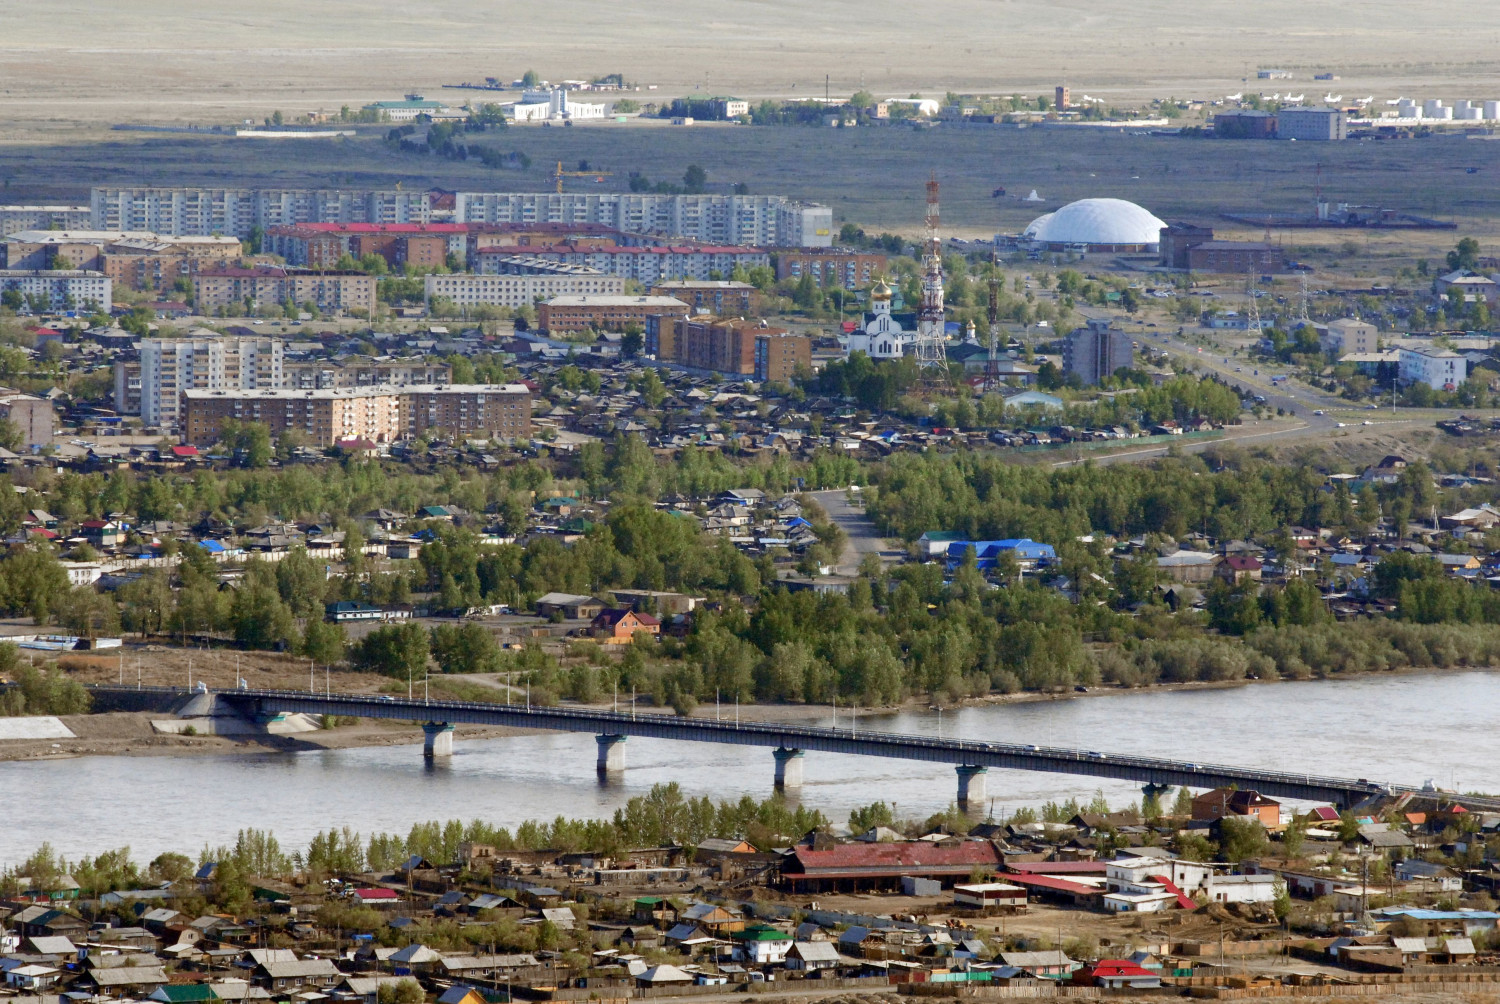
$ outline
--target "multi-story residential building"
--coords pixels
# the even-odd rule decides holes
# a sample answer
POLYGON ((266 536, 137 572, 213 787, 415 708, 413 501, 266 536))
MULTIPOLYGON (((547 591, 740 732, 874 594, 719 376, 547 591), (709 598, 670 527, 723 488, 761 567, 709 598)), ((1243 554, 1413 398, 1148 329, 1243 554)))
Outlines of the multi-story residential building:
MULTIPOLYGON (((610 245, 594 246, 551 245, 527 247, 523 254, 528 259, 592 268, 601 273, 651 284, 674 279, 710 280, 729 276, 738 268, 747 269, 770 265, 770 255, 757 248, 688 245, 655 247, 610 245)), ((491 248, 478 252, 477 271, 482 274, 495 274, 513 270, 506 265, 518 255, 514 248, 491 248)))
POLYGON ((62 205, 0 205, 0 237, 24 231, 56 229, 71 230, 82 229, 90 226, 91 212, 90 206, 62 205))
POLYGON ((649 239, 628 235, 614 228, 598 224, 542 223, 502 223, 498 224, 464 223, 468 233, 468 261, 475 262, 479 251, 493 247, 504 247, 513 249, 564 244, 581 247, 651 243, 649 239))
POLYGON ((820 251, 778 250, 773 253, 777 280, 799 280, 803 274, 810 274, 818 286, 852 289, 868 286, 885 274, 889 260, 885 254, 838 250, 820 251))
POLYGON ((195 304, 202 314, 228 307, 236 311, 252 311, 256 306, 312 303, 320 312, 343 313, 358 310, 372 315, 376 308, 377 277, 363 273, 328 270, 322 271, 304 271, 275 266, 221 267, 200 269, 194 279, 195 304))
POLYGON ((531 434, 531 392, 524 384, 506 385, 432 385, 292 390, 191 390, 183 393, 185 441, 206 446, 218 440, 225 420, 264 423, 274 437, 295 429, 313 445, 324 447, 355 438, 383 444, 431 431, 457 438, 525 438, 531 434))
POLYGON ((284 387, 291 389, 316 389, 385 386, 428 385, 445 386, 451 383, 451 365, 427 358, 378 360, 367 357, 349 357, 338 361, 328 359, 288 361, 283 364, 284 387))
MULTIPOLYGON (((770 332, 759 322, 736 320, 718 320, 710 318, 685 318, 677 322, 676 357, 674 361, 691 368, 743 375, 753 374, 755 369, 755 339, 758 334, 770 332)), ((775 329, 781 334, 785 329, 775 329)))
POLYGON ((1399 379, 1404 383, 1424 383, 1436 390, 1454 390, 1467 380, 1467 358, 1451 350, 1434 346, 1403 347, 1399 350, 1398 369, 1399 379))
POLYGON ((1065 340, 1063 357, 1065 373, 1076 374, 1085 385, 1096 385, 1104 378, 1112 375, 1119 369, 1132 366, 1132 339, 1128 333, 1110 328, 1108 319, 1089 319, 1086 325, 1075 329, 1065 340))
POLYGON ((756 287, 747 283, 728 280, 700 280, 683 279, 658 282, 649 289, 650 295, 674 297, 687 303, 696 311, 709 313, 716 316, 749 316, 752 312, 752 298, 756 292, 756 287))
POLYGON ((684 316, 690 312, 688 305, 672 297, 610 295, 565 295, 552 298, 538 307, 538 328, 551 333, 563 333, 586 330, 619 331, 631 325, 645 326, 647 318, 654 315, 669 314, 684 316))
POLYGON ((274 226, 316 222, 349 223, 429 223, 432 214, 431 193, 396 190, 355 191, 335 190, 172 187, 97 187, 91 193, 90 226, 103 230, 147 230, 162 233, 193 235, 231 235, 242 240, 250 238, 255 230, 265 231, 274 226))
POLYGON ((1320 341, 1324 350, 1341 356, 1348 354, 1367 355, 1379 352, 1379 330, 1375 325, 1357 318, 1338 318, 1328 323, 1326 327, 1327 334, 1320 341))
POLYGON ((467 228, 461 224, 429 223, 307 223, 269 228, 266 235, 265 250, 283 257, 289 265, 330 269, 345 253, 358 260, 368 254, 380 255, 396 270, 409 264, 420 267, 444 265, 450 254, 461 261, 466 257, 467 228))
POLYGON ((455 197, 455 221, 472 224, 593 224, 626 232, 684 238, 720 245, 801 247, 832 245, 832 212, 829 207, 793 201, 781 196, 748 196, 716 194, 674 195, 647 193, 488 193, 460 192, 455 197))
POLYGON ((427 385, 400 388, 401 415, 405 435, 412 437, 431 431, 458 438, 494 438, 511 439, 529 437, 531 433, 531 392, 525 384, 450 384, 445 386, 427 385))
POLYGON ((67 268, 105 270, 105 257, 111 254, 153 254, 221 260, 238 258, 242 250, 241 242, 232 237, 200 236, 170 236, 147 232, 72 230, 33 230, 14 233, 0 240, 0 254, 4 255, 4 267, 22 269, 67 268))
POLYGON ((0 388, 0 420, 9 421, 17 427, 21 435, 23 447, 43 447, 51 444, 53 439, 55 416, 52 401, 10 389, 0 388))
POLYGON ((114 383, 113 401, 116 412, 121 415, 140 415, 142 408, 141 396, 142 378, 142 369, 140 361, 136 360, 117 360, 113 367, 114 383))
POLYGON ((755 333, 753 375, 757 382, 774 381, 790 385, 799 371, 811 372, 811 339, 805 336, 792 334, 788 332, 763 330, 755 333))
POLYGON ((601 274, 575 275, 509 275, 431 274, 424 278, 425 297, 429 303, 435 296, 448 299, 460 306, 483 305, 519 308, 561 296, 621 296, 624 292, 625 279, 601 274))
POLYGON ((112 302, 112 283, 109 277, 98 271, 69 269, 34 270, 26 269, 0 269, 0 294, 14 291, 22 296, 40 300, 48 310, 80 309, 109 309, 112 302))
MULTIPOLYGON (((209 390, 275 389, 283 386, 284 343, 278 338, 215 337, 149 338, 141 340, 140 379, 140 413, 145 426, 176 428, 181 417, 180 395, 187 390, 209 390)), ((118 396, 122 379, 128 383, 128 374, 117 371, 116 387, 118 396)), ((117 410, 122 402, 117 396, 117 410)))

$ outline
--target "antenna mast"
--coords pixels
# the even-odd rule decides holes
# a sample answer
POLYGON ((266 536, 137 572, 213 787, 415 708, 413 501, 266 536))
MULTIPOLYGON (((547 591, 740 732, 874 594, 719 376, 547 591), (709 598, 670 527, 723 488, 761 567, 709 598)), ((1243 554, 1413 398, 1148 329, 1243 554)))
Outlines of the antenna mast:
POLYGON ((988 283, 988 355, 986 369, 985 389, 990 390, 999 384, 998 351, 1000 280, 997 276, 992 276, 988 283))
POLYGON ((939 233, 939 186, 934 171, 926 185, 926 245, 922 260, 923 267, 921 301, 914 347, 917 364, 927 377, 946 382, 947 370, 944 293, 944 286, 939 233))
POLYGON ((1257 285, 1257 278, 1254 261, 1251 261, 1247 273, 1247 281, 1246 292, 1248 304, 1246 310, 1246 331, 1255 331, 1258 335, 1261 331, 1260 317, 1258 308, 1257 285))

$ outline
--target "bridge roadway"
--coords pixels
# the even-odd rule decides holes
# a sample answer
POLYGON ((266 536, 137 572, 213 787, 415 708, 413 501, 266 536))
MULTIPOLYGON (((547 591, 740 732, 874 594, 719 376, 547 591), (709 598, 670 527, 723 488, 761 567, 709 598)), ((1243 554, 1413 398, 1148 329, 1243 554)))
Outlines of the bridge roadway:
MULTIPOLYGON (((1234 785, 1273 797, 1329 802, 1346 807, 1376 793, 1417 789, 1388 786, 1382 782, 1096 751, 892 733, 858 728, 827 728, 779 723, 726 721, 655 714, 474 702, 409 700, 378 695, 320 694, 313 692, 239 689, 207 692, 243 715, 262 718, 289 713, 328 714, 424 722, 428 755, 451 753, 452 725, 481 724, 554 731, 591 732, 598 738, 600 771, 623 769, 625 738, 636 737, 770 747, 775 755, 777 787, 801 784, 801 755, 809 751, 884 757, 953 764, 958 772, 960 801, 978 804, 984 801, 984 768, 1042 771, 1134 781, 1150 786, 1185 786, 1202 789, 1234 785)), ((180 688, 158 688, 158 693, 192 696, 180 688)), ((98 686, 98 692, 131 691, 135 688, 98 686)), ((1477 803, 1500 803, 1492 799, 1465 799, 1477 803)))

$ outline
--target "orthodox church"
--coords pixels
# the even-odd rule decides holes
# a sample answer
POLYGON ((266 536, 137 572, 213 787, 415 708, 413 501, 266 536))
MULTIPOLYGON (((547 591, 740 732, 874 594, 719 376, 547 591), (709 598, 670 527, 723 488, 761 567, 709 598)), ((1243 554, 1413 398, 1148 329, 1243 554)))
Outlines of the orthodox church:
POLYGON ((882 280, 871 292, 871 308, 862 327, 855 329, 848 337, 847 343, 848 353, 863 352, 873 360, 898 359, 909 352, 915 340, 916 332, 905 328, 892 314, 892 289, 882 280))

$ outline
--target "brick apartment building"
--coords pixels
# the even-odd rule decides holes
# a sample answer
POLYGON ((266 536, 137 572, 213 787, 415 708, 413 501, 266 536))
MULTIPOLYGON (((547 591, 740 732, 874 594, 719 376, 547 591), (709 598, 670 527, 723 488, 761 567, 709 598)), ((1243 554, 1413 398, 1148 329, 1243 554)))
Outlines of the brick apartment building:
POLYGON ((200 269, 194 280, 195 302, 200 312, 207 313, 223 308, 244 311, 247 301, 252 307, 288 303, 301 304, 311 302, 322 312, 337 313, 359 310, 373 313, 376 307, 376 277, 362 273, 334 271, 303 271, 276 266, 222 267, 200 269))
POLYGON ((798 280, 805 274, 810 274, 817 285, 824 287, 836 286, 851 289, 867 286, 886 273, 889 258, 883 254, 836 250, 777 250, 771 252, 777 281, 798 280))
POLYGON ((774 381, 789 385, 800 369, 805 372, 811 370, 811 339, 789 333, 761 331, 755 335, 753 377, 758 382, 774 381))
POLYGON ((208 446, 217 441, 225 420, 265 423, 274 438, 291 428, 302 433, 311 444, 325 448, 346 439, 363 439, 378 443, 389 443, 431 431, 460 438, 525 438, 531 434, 531 391, 524 385, 385 386, 302 390, 189 390, 182 394, 184 416, 183 433, 186 443, 208 446))
POLYGON ((805 336, 793 335, 785 329, 769 327, 762 321, 705 317, 656 317, 647 328, 645 350, 658 360, 692 368, 753 377, 757 381, 789 381, 799 368, 811 366, 811 340, 805 336))
POLYGON ((492 248, 522 248, 567 244, 582 248, 589 248, 631 244, 633 240, 620 230, 600 224, 539 222, 533 223, 467 224, 467 261, 477 261, 478 252, 492 248))
POLYGON ((420 223, 379 224, 374 223, 309 223, 269 228, 266 235, 265 249, 284 258, 289 265, 317 268, 333 268, 345 253, 357 260, 371 254, 383 257, 393 269, 402 269, 408 264, 420 267, 444 265, 450 254, 463 261, 467 254, 468 228, 461 224, 420 223))
POLYGON ((654 296, 670 296, 689 304, 695 312, 706 312, 715 316, 749 316, 753 313, 752 298, 757 292, 756 287, 746 283, 727 280, 694 280, 684 279, 659 282, 650 288, 649 293, 654 296))
POLYGON ((691 311, 687 304, 672 297, 656 296, 564 295, 555 297, 538 308, 538 328, 551 333, 563 333, 587 330, 620 331, 631 325, 645 326, 648 318, 654 315, 670 315, 685 316, 691 311))

